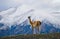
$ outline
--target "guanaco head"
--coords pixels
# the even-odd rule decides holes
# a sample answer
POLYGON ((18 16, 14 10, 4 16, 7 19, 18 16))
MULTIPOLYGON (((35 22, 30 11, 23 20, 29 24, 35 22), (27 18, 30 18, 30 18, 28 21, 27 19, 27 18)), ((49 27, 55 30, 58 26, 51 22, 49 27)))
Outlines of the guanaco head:
POLYGON ((30 16, 28 16, 28 19, 30 19, 30 16))

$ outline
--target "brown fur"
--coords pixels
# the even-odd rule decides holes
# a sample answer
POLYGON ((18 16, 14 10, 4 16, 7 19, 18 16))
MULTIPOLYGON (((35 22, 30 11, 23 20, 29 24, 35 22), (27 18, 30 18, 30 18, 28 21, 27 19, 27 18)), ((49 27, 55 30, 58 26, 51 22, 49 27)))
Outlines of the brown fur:
POLYGON ((33 22, 30 17, 30 15, 28 18, 30 23, 32 27, 32 31, 35 27, 36 28, 38 29, 38 33, 39 32, 39 28, 41 24, 41 22, 39 21, 35 21, 33 22))

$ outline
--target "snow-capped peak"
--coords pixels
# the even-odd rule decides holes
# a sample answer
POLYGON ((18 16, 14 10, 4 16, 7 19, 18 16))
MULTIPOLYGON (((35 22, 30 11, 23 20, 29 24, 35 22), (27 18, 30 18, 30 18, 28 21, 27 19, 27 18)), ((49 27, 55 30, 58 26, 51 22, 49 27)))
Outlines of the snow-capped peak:
POLYGON ((3 17, 0 21, 0 23, 4 23, 4 24, 9 26, 10 28, 11 26, 11 25, 15 24, 19 24, 23 22, 29 18, 26 17, 31 16, 31 19, 34 20, 40 20, 41 22, 45 19, 49 21, 50 23, 54 24, 54 27, 60 28, 60 21, 59 19, 55 18, 55 16, 54 16, 49 12, 45 10, 33 8, 30 6, 26 5, 22 5, 16 8, 11 8, 5 11, 0 12, 1 14, 0 15, 3 17), (59 26, 55 26, 55 25, 59 25, 59 26))

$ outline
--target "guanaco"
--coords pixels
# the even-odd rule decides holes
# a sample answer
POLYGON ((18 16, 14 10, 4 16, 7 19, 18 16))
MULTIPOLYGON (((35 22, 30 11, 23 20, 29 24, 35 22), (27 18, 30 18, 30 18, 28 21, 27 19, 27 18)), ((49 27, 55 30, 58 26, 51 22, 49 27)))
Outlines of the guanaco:
MULTIPOLYGON (((34 28, 37 28, 38 31, 39 33, 39 28, 41 24, 41 21, 32 21, 30 16, 28 16, 29 22, 30 22, 30 24, 32 26, 32 31, 34 31, 34 28)), ((33 32, 34 33, 34 32, 33 32)))

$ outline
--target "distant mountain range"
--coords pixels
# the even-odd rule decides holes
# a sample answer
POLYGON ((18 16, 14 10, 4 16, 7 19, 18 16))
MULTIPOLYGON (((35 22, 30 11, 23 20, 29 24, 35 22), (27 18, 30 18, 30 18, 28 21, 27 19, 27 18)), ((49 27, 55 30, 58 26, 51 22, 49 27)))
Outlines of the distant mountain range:
MULTIPOLYGON (((32 34, 32 28, 29 27, 31 27, 28 23, 27 25, 27 20, 22 23, 18 25, 16 25, 16 24, 11 26, 11 28, 7 27, 6 29, 0 29, 0 36, 5 36, 12 35, 25 34, 32 34)), ((43 21, 42 22, 40 34, 44 34, 53 33, 60 32, 60 29, 53 27, 53 24, 49 23, 50 22, 45 20, 43 21)), ((4 24, 2 23, 0 23, 0 27, 3 27, 4 24)))
MULTIPOLYGON (((53 14, 47 11, 34 8, 31 7, 27 5, 21 5, 21 6, 13 8, 11 8, 5 11, 0 12, 0 36, 6 36, 11 35, 24 34, 32 34, 32 28, 30 24, 28 22, 28 18, 26 17, 31 16, 31 18, 33 21, 38 20, 39 20, 43 23, 41 25, 41 29, 40 33, 42 34, 46 34, 51 33, 60 32, 60 23, 59 25, 60 21, 60 18, 59 20, 60 13, 59 16, 55 14, 53 14)), ((35 31, 37 31, 36 29, 35 31)))

